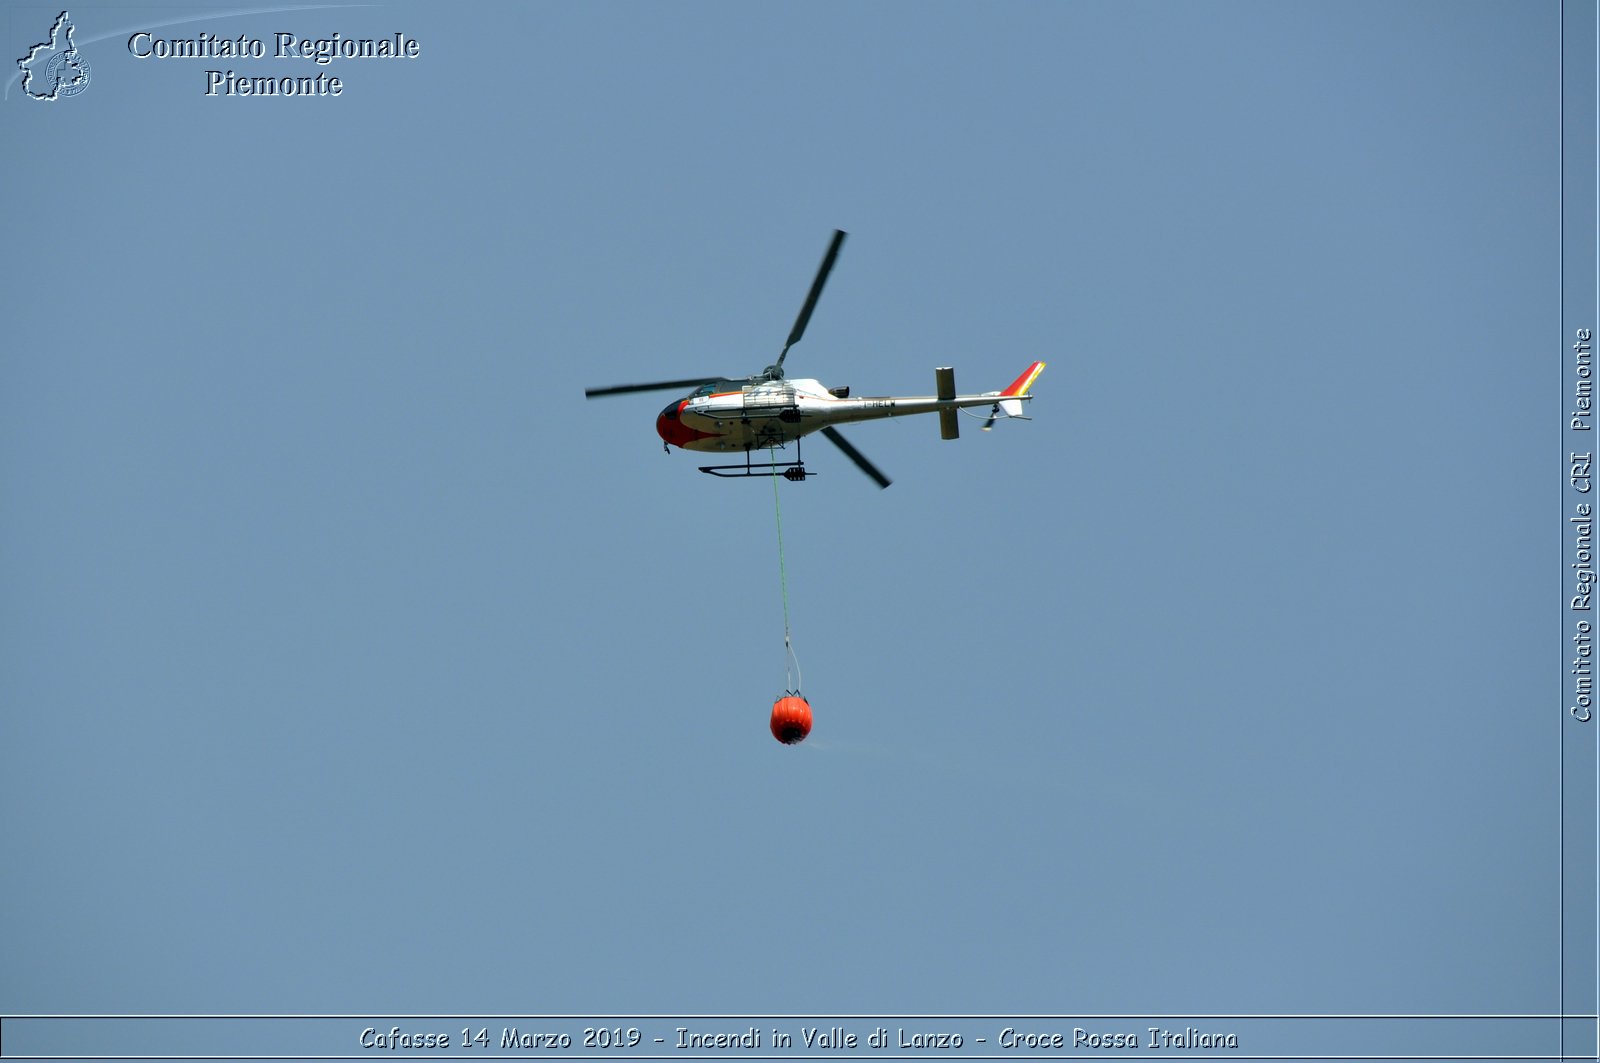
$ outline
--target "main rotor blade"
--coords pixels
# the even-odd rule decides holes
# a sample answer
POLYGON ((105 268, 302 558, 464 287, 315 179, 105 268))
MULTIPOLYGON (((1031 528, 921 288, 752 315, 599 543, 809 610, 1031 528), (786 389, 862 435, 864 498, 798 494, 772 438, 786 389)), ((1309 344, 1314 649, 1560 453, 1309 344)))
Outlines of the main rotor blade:
POLYGON ((879 484, 880 488, 887 488, 893 482, 879 470, 858 450, 851 444, 833 426, 825 426, 821 430, 824 435, 837 446, 864 472, 879 484))
POLYGON ((719 377, 698 377, 688 379, 650 383, 631 384, 585 389, 585 395, 588 399, 613 395, 660 390, 691 388, 723 379, 719 377))
POLYGON ((800 341, 847 233, 836 229, 829 247, 820 265, 814 281, 776 364, 780 369, 789 348, 800 341))

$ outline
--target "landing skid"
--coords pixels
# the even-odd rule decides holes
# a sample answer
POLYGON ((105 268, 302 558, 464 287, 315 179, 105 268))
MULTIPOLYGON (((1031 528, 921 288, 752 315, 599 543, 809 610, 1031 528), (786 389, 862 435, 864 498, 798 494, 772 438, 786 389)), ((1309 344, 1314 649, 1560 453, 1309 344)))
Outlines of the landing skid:
MULTIPOLYGON (((795 440, 797 458, 790 462, 777 462, 751 463, 751 448, 746 448, 746 460, 744 464, 704 466, 698 468, 703 473, 726 478, 764 477, 780 474, 790 481, 799 482, 815 475, 804 467, 799 450, 799 441, 795 440)), ((775 446, 768 451, 776 451, 775 446)))

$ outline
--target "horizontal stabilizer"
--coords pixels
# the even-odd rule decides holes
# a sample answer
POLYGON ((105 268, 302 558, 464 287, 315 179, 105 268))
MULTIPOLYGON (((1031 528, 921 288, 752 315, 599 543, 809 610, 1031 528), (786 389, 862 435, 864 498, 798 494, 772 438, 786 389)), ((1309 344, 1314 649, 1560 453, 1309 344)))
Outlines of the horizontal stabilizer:
MULTIPOLYGON (((954 400, 957 394, 954 378, 954 371, 952 367, 940 367, 935 369, 936 375, 936 398, 942 402, 954 400)), ((959 438, 959 429, 957 408, 953 406, 939 408, 939 413, 941 438, 947 440, 959 438)))

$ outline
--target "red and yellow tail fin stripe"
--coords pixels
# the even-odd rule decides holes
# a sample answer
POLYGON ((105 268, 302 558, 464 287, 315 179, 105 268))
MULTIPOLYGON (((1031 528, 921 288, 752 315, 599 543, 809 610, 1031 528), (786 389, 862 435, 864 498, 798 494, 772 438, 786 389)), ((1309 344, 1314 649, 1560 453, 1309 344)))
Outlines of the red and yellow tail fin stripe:
POLYGON ((1044 361, 1037 361, 1031 365, 1008 387, 1000 393, 1002 397, 1019 397, 1027 394, 1029 390, 1046 365, 1044 361))

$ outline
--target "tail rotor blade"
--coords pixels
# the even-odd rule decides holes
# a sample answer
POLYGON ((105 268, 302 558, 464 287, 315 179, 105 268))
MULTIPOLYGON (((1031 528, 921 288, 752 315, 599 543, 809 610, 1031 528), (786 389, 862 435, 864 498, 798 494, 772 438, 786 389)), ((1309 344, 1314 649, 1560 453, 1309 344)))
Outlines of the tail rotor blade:
POLYGON ((832 426, 826 426, 821 429, 822 433, 841 450, 853 462, 882 488, 887 488, 893 482, 886 476, 832 426))
POLYGON ((647 383, 629 384, 585 389, 585 396, 589 399, 614 395, 661 390, 692 388, 708 383, 713 383, 723 378, 715 377, 698 377, 687 379, 647 383))
POLYGON ((809 292, 785 344, 776 365, 780 370, 789 348, 799 342, 803 336, 810 318, 830 272, 833 267, 843 242, 847 234, 843 231, 836 230, 809 292))

